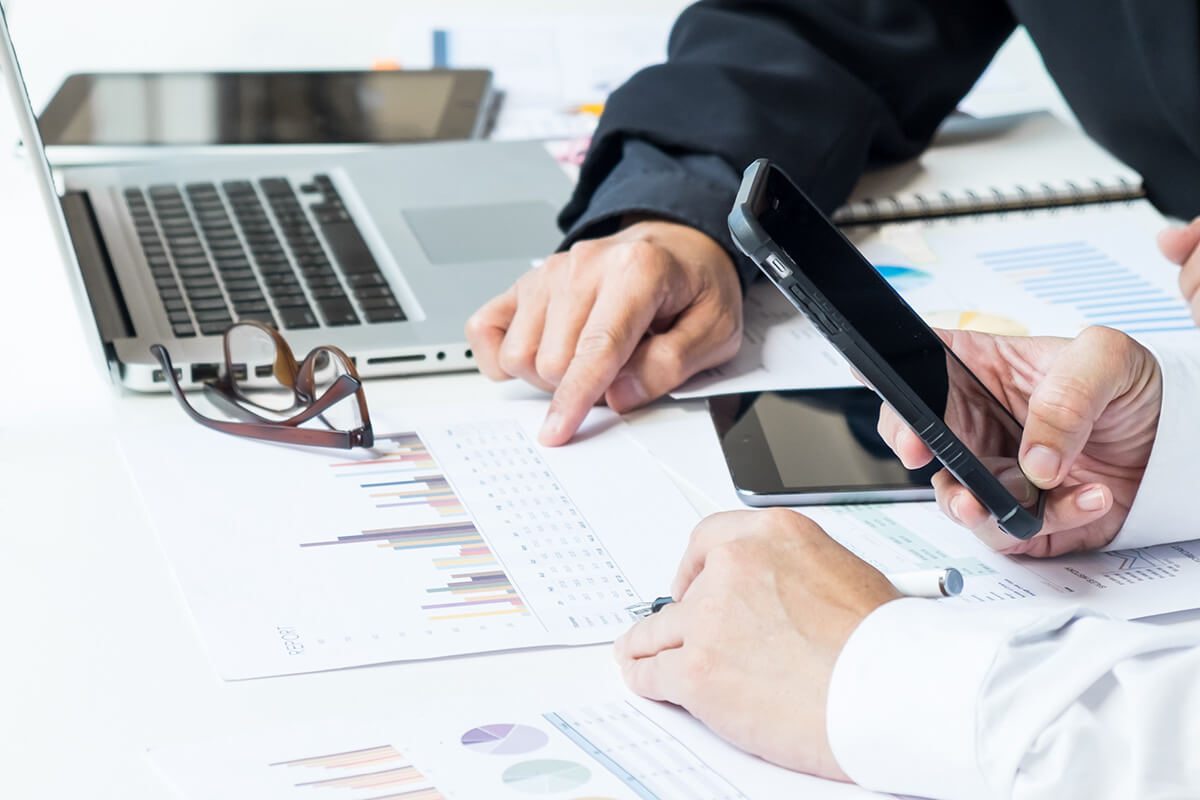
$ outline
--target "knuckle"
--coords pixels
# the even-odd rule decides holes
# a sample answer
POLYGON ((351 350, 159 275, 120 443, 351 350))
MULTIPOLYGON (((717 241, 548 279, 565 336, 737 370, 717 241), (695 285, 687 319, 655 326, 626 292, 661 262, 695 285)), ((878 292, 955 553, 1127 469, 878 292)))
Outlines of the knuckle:
POLYGON ((553 385, 559 384, 565 375, 569 364, 568 357, 557 349, 541 348, 534 359, 534 367, 538 375, 544 380, 553 385))
POLYGON ((693 696, 703 693, 712 675, 715 661, 705 648, 692 646, 684 649, 681 656, 682 673, 681 678, 683 691, 689 696, 693 696))
POLYGON ((1085 417, 1090 404, 1090 393, 1086 387, 1076 380, 1069 378, 1060 378, 1043 384, 1040 388, 1038 400, 1030 409, 1030 416, 1038 422, 1055 430, 1063 432, 1074 430, 1085 417))
POLYGON ((775 531, 791 531, 797 527, 796 522, 799 517, 795 512, 783 507, 773 507, 760 512, 763 517, 763 521, 768 530, 775 531))
POLYGON ((506 338, 499 348, 497 359, 500 366, 505 372, 511 375, 520 375, 529 374, 533 358, 532 354, 520 343, 515 341, 510 338, 506 338))
POLYGON ((616 361, 621 349, 621 344, 617 333, 606 327, 598 327, 585 330, 579 337, 575 351, 576 356, 603 362, 616 361))
POLYGON ((479 350, 478 343, 483 342, 486 334, 490 326, 481 312, 477 311, 468 318, 464 327, 465 335, 474 348, 479 350))
POLYGON ((585 262, 591 259, 600 250, 605 246, 595 239, 579 239, 569 247, 567 252, 571 267, 574 268, 577 262, 581 261, 585 262))
POLYGON ((737 539, 722 544, 711 552, 706 560, 705 570, 711 570, 716 574, 712 576, 720 582, 726 582, 730 580, 736 580, 739 575, 753 569, 754 552, 747 544, 744 539, 737 539))
POLYGON ((623 244, 623 261, 627 264, 636 265, 640 267, 656 265, 665 260, 665 253, 662 247, 643 239, 634 239, 623 244))
POLYGON ((1121 352, 1127 350, 1131 340, 1124 334, 1110 327, 1093 325, 1087 327, 1079 334, 1078 339, 1087 343, 1090 348, 1102 353, 1121 352))

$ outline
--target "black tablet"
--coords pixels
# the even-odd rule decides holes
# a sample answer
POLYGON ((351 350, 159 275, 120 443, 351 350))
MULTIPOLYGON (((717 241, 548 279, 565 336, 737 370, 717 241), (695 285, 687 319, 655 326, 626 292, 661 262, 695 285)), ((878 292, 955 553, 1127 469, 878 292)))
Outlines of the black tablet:
POLYGON ((51 148, 86 147, 119 148, 161 146, 375 144, 478 138, 484 134, 491 98, 491 74, 488 70, 435 70, 107 73, 69 75, 40 117, 39 125, 46 145, 51 148))
POLYGON ((918 470, 907 470, 878 434, 876 428, 881 401, 869 388, 856 387, 718 395, 708 399, 709 409, 733 483, 742 501, 752 506, 795 505, 922 500, 934 499, 930 479, 938 467, 931 466, 918 470))

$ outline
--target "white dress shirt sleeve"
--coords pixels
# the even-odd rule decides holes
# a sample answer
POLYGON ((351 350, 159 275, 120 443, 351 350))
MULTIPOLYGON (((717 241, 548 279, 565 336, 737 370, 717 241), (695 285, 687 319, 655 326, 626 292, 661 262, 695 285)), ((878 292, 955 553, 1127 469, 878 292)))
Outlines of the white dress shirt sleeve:
POLYGON ((852 635, 835 666, 828 702, 828 734, 836 760, 853 780, 871 789, 935 798, 1104 799, 1200 798, 1200 625, 1159 626, 1111 620, 1077 609, 1015 613, 911 598, 887 603, 869 616, 852 635))
POLYGON ((1195 477, 1200 456, 1200 334, 1151 348, 1161 367, 1163 378, 1163 397, 1157 433, 1144 477, 1122 529, 1105 549, 1124 549, 1192 539, 1199 535, 1193 498, 1200 484, 1195 477))

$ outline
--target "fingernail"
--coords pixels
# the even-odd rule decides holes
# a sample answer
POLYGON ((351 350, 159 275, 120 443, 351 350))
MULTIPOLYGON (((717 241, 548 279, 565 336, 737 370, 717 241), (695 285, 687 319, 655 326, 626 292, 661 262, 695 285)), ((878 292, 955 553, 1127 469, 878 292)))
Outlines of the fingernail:
POLYGON ((963 524, 960 508, 962 500, 961 495, 955 495, 951 500, 949 504, 949 509, 951 517, 960 524, 963 524))
POLYGON ((1036 482, 1043 483, 1052 481, 1057 475, 1061 462, 1059 455, 1052 450, 1042 445, 1034 445, 1028 452, 1022 462, 1022 466, 1027 475, 1036 482))
POLYGON ((648 399, 646 390, 639 379, 634 374, 627 374, 618 378, 611 386, 608 393, 610 406, 620 410, 627 409, 642 405, 648 399))
POLYGON ((1079 509, 1087 512, 1102 510, 1105 504, 1105 495, 1103 490, 1099 487, 1092 487, 1079 493, 1076 498, 1076 504, 1079 509))
POLYGON ((563 422, 562 415, 556 411, 550 411, 545 419, 538 438, 544 443, 548 441, 557 441, 560 435, 563 422))

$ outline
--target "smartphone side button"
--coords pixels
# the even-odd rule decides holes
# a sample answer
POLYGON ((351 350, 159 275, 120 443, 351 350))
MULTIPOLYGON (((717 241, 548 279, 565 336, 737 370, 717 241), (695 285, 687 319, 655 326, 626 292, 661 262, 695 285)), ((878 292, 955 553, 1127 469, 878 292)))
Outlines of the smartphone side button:
POLYGON ((789 288, 791 293, 797 300, 815 326, 823 333, 830 336, 835 335, 838 331, 831 323, 823 311, 800 290, 798 286, 794 285, 789 288))
POLYGON ((779 279, 785 279, 791 275, 791 269, 783 263, 779 257, 773 253, 766 255, 765 261, 779 279))

